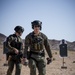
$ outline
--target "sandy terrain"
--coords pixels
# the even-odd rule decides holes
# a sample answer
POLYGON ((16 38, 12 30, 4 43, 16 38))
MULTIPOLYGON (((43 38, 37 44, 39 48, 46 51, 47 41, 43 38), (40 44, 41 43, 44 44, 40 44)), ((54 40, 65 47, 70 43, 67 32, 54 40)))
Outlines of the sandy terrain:
MULTIPOLYGON (((62 61, 62 57, 59 56, 59 51, 53 50, 52 51, 54 60, 53 61, 50 65, 47 65, 46 69, 47 69, 46 73, 47 71, 46 75, 75 75, 75 51, 68 51, 68 57, 65 57, 65 66, 67 66, 67 69, 61 69, 62 64, 63 66, 62 61)), ((3 66, 3 65, 5 62, 5 56, 2 51, 2 46, 0 46, 0 75, 6 75, 6 73, 8 66, 3 66)), ((22 70, 21 75, 29 75, 29 68, 25 66, 22 66, 22 70)), ((14 70, 13 73, 12 75, 14 75, 14 70)), ((36 74, 38 75, 38 73, 36 74)), ((14 69, 15 71, 15 68, 14 69)))

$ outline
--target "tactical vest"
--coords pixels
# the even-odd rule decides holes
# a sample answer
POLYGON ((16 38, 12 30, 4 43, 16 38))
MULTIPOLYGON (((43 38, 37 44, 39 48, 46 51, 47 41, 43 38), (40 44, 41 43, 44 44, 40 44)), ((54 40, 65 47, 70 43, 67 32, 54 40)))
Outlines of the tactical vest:
POLYGON ((13 38, 10 44, 11 46, 17 48, 15 49, 21 50, 22 46, 22 41, 20 37, 18 37, 14 34, 13 33, 12 38, 13 38))
POLYGON ((44 40, 42 36, 42 34, 35 36, 32 32, 31 39, 31 45, 30 49, 34 51, 39 51, 43 50, 44 46, 44 40))

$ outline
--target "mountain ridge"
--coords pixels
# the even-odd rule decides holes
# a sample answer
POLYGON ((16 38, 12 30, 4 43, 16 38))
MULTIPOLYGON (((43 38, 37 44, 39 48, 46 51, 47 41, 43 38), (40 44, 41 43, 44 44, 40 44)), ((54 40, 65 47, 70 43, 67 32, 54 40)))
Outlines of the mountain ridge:
MULTIPOLYGON (((60 40, 50 39, 49 38, 49 43, 52 50, 59 50, 60 40)), ((74 50, 75 52, 75 41, 71 42, 67 41, 67 44, 68 50, 74 50)), ((1 33, 0 34, 0 44, 1 46, 4 40, 5 40, 7 36, 1 33)), ((24 39, 23 40, 24 42, 24 39)))

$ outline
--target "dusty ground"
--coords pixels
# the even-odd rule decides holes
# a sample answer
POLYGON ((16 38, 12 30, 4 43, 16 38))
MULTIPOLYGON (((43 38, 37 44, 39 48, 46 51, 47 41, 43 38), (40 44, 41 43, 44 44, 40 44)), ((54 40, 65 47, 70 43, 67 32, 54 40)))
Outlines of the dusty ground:
MULTIPOLYGON (((59 55, 59 51, 53 50, 52 49, 53 57, 55 60, 53 60, 53 61, 49 66, 48 64, 46 68, 47 70, 46 69, 47 74, 45 75, 75 75, 75 61, 74 63, 75 59, 75 51, 68 51, 68 57, 65 57, 65 66, 67 66, 67 69, 61 69, 62 63, 62 59, 59 55)), ((6 73, 8 66, 7 67, 2 65, 5 63, 5 56, 2 51, 2 46, 0 46, 0 75, 6 75, 6 73)), ((25 66, 22 66, 22 70, 21 75, 29 75, 29 68, 25 66)), ((14 70, 13 73, 12 75, 14 75, 14 70)), ((36 74, 38 75, 38 73, 36 74)), ((15 68, 14 69, 15 71, 15 68)))

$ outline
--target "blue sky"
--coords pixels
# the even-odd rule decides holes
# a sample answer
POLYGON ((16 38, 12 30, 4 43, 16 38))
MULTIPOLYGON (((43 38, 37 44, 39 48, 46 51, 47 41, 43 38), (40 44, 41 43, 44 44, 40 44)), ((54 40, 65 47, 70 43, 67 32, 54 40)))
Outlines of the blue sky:
POLYGON ((31 32, 32 32, 31 23, 34 20, 38 20, 42 21, 42 30, 41 32, 45 33, 49 39, 54 39, 59 40, 63 39, 73 42, 71 41, 75 41, 75 32, 74 34, 75 30, 75 0, 0 0, 0 33, 2 33, 6 35, 6 36, 10 36, 9 35, 14 33, 14 27, 18 25, 19 25, 23 26, 25 30, 22 36, 23 40, 27 34, 31 32))

